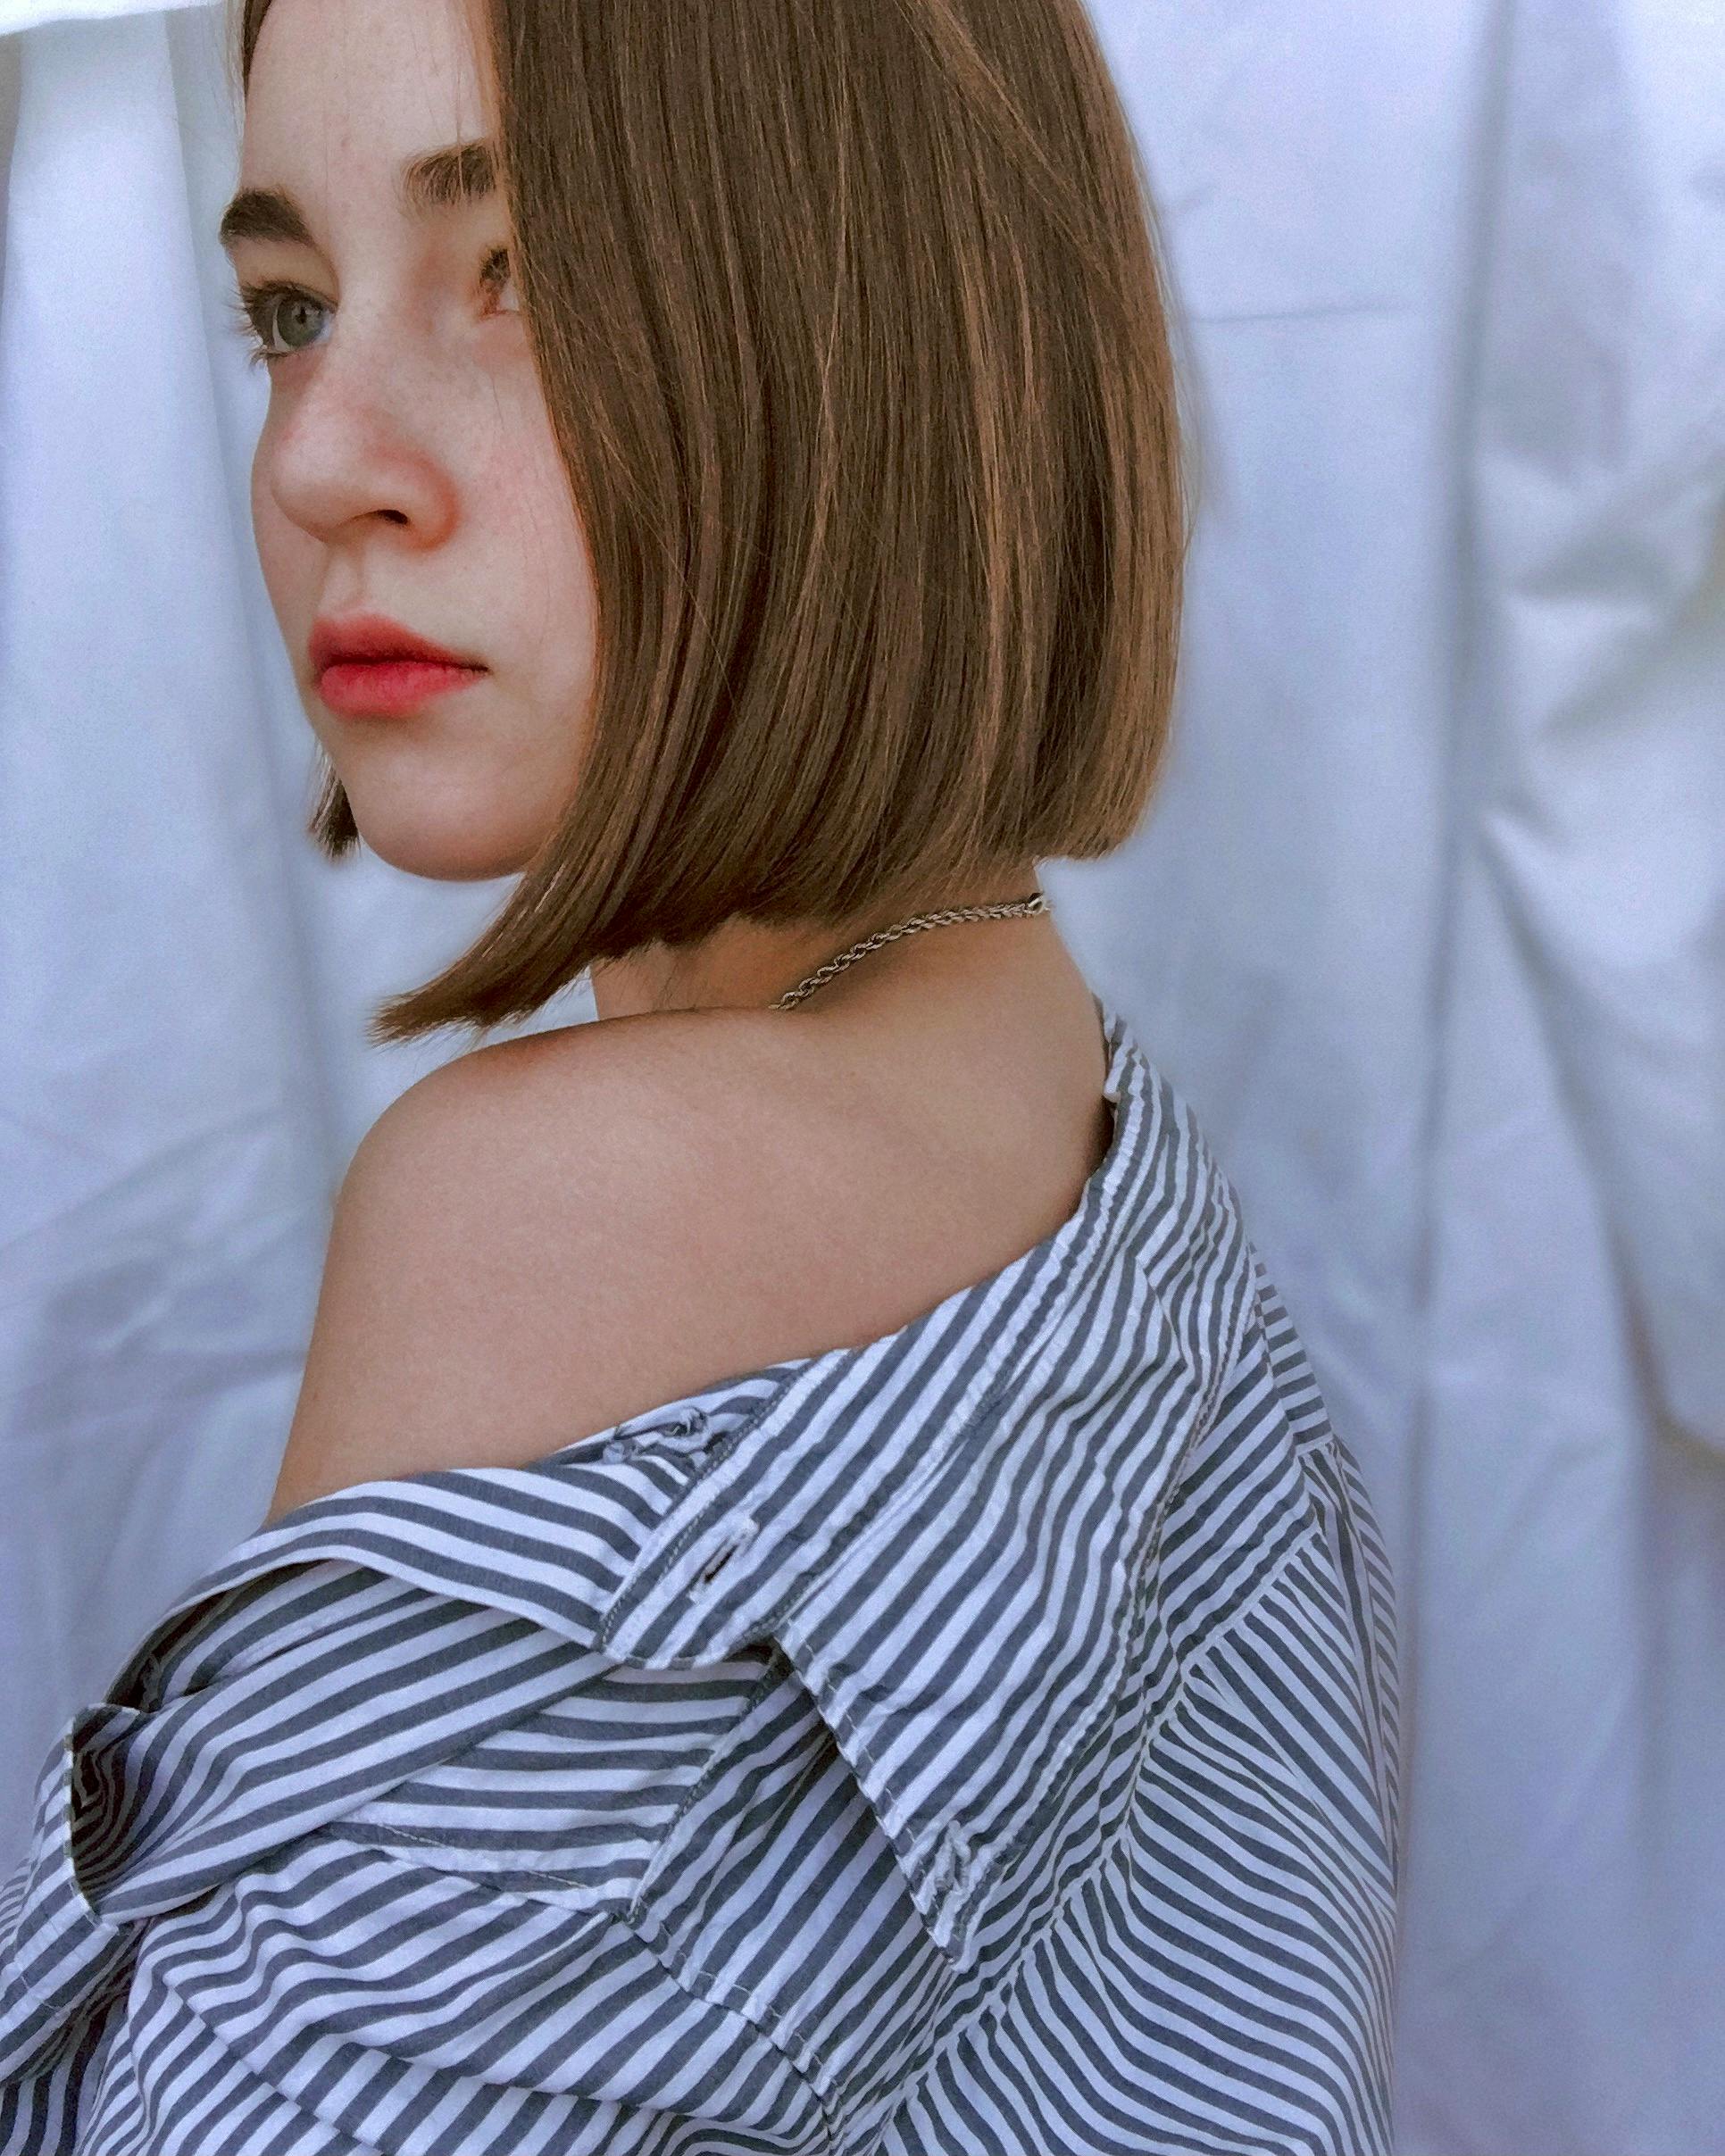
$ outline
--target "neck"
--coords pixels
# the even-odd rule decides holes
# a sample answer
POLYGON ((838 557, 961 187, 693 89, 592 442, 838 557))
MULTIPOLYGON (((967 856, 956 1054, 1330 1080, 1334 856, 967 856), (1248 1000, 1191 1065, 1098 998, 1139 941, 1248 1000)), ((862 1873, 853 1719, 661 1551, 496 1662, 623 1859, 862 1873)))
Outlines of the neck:
MULTIPOLYGON (((1013 872, 991 877, 979 888, 951 891, 837 923, 771 926, 734 919, 698 944, 674 949, 659 944, 592 970, 596 1015, 602 1020, 658 1011, 714 1008, 769 1008, 786 991, 861 939, 921 913, 957 906, 996 904, 1029 896, 1039 887, 1034 862, 1013 872)), ((916 947, 953 937, 1049 925, 1046 914, 996 922, 955 923, 922 930, 863 954, 806 1000, 818 1005, 856 971, 874 977, 933 962, 916 947)))

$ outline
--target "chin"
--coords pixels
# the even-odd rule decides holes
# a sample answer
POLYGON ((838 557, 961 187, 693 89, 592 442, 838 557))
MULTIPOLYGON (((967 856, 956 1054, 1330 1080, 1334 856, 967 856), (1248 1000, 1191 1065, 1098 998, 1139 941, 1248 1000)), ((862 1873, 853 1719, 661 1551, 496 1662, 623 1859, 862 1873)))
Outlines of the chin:
POLYGON ((485 881, 520 873, 529 861, 544 836, 488 829, 472 818, 445 821, 432 817, 373 812, 350 791, 350 804, 363 845, 401 872, 429 880, 458 882, 485 881))

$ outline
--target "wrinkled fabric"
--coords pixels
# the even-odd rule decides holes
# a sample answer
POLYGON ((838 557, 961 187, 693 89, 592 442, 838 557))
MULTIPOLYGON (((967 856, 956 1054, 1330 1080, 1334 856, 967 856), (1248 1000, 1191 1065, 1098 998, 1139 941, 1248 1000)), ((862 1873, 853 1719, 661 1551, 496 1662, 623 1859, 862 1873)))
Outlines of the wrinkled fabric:
POLYGON ((879 1341, 747 1373, 514 1469, 458 1469, 354 1486, 297 1508, 254 1536, 161 1619, 44 1763, 32 1849, 0 1896, 0 2156, 257 2156, 288 2148, 421 2156, 770 2149, 893 2156, 1067 2156, 1199 2145, 1238 2156, 1388 2156, 1400 1766, 1393 1588, 1369 1499, 1191 1113, 1106 1011, 1113 1136, 1073 1215, 1021 1259, 879 1341))
MULTIPOLYGON (((1044 866, 1063 934, 1204 1117, 1379 1507, 1403 1598, 1410 1794, 1396 2082, 1397 2156, 1698 2156, 1725 2114, 1725 1478, 1719 1469, 1725 1222, 1725 727, 1721 22, 1703 0, 1462 0, 1396 10, 1283 0, 1094 0, 1092 11, 1142 143, 1172 259, 1199 495, 1174 757, 1145 832, 1112 861, 1044 866)), ((364 1011, 462 949, 502 894, 419 883, 368 857, 333 870, 297 841, 310 743, 251 551, 246 475, 265 392, 228 332, 215 222, 236 169, 214 7, 42 23, 54 0, 12 0, 0 46, 0 141, 10 139, 0 345, 0 1407, 9 1482, 0 1531, 0 1812, 23 1847, 42 1749, 146 1624, 263 1511, 293 1405, 335 1184, 359 1134, 438 1049, 365 1050, 364 1011)))

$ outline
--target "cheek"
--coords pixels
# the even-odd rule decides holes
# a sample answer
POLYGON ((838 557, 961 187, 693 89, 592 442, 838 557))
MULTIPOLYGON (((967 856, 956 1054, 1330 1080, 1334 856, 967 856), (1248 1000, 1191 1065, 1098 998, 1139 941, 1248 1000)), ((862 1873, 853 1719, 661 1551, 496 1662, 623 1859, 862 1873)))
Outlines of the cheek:
POLYGON ((283 513, 267 479, 267 435, 254 458, 251 473, 250 501, 254 535, 261 572, 279 627, 297 670, 304 668, 305 645, 318 603, 319 549, 317 542, 283 513))
POLYGON ((490 496, 486 520, 496 544, 498 565, 508 583, 508 612, 519 626, 529 663, 547 695, 557 703, 583 690, 590 680, 596 620, 596 600, 588 543, 548 423, 543 416, 513 430, 490 463, 486 484, 490 496))

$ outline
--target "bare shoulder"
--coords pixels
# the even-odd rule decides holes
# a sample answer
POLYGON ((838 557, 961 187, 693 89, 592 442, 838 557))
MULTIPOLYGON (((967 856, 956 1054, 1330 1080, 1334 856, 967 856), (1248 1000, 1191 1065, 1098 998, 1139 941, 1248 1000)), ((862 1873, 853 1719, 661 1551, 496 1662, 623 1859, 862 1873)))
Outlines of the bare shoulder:
POLYGON ((614 1020, 493 1044, 441 1065, 392 1103, 358 1147, 338 1195, 302 1387, 269 1515, 360 1481, 456 1466, 517 1465, 694 1391, 779 1361, 874 1341, 1007 1263, 1067 1218, 1096 1161, 1096 1103, 1084 1057, 1049 1063, 981 1053, 960 1035, 935 1051, 891 1040, 841 1047, 751 1011, 706 1010, 614 1020))
POLYGON ((821 1197, 810 1180, 830 1158, 838 1103, 796 1082, 784 1050, 754 1014, 709 1011, 612 1020, 491 1044, 443 1064, 407 1089, 376 1121, 356 1151, 338 1194, 301 1391, 269 1516, 352 1483, 454 1465, 516 1465, 708 1383, 833 1344, 819 1328, 843 1319, 845 1265, 815 1230, 821 1197))

